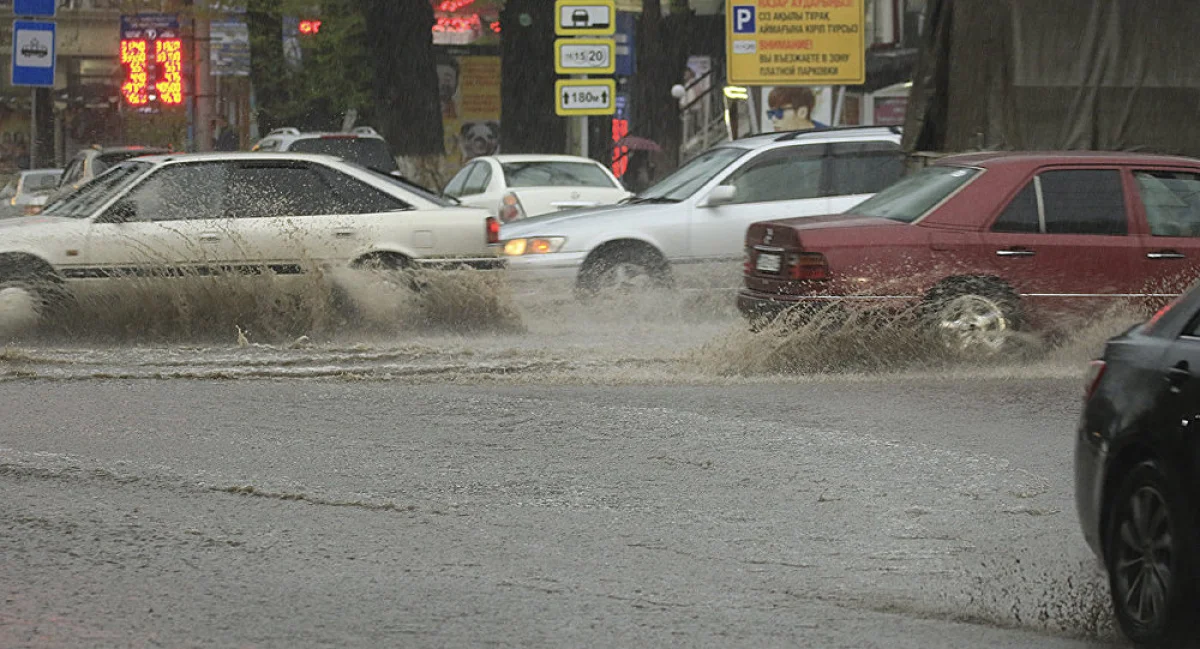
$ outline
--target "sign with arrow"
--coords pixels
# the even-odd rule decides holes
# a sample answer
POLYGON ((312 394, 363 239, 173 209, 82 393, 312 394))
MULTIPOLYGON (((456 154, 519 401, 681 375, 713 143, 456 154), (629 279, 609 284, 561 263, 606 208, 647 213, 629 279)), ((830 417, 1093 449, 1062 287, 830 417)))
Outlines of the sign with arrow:
POLYGON ((615 113, 615 101, 616 87, 614 79, 561 79, 556 82, 556 114, 562 116, 611 115, 615 113))

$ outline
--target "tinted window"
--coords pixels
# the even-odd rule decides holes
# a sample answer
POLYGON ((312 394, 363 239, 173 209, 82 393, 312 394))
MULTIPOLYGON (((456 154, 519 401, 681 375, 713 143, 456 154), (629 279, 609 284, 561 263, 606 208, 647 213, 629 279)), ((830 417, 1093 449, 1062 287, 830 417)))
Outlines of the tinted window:
POLYGON ((938 165, 923 169, 899 181, 851 209, 847 213, 879 217, 910 223, 924 215, 980 173, 978 169, 963 167, 938 165))
POLYGON ((328 167, 318 166, 319 173, 329 185, 338 206, 337 214, 364 214, 404 210, 412 206, 348 175, 328 167))
POLYGON ((724 184, 733 184, 737 191, 733 203, 739 204, 815 198, 820 197, 823 145, 793 147, 764 153, 733 174, 724 184))
POLYGON ((380 138, 363 138, 350 136, 307 137, 294 141, 290 147, 290 151, 331 155, 348 160, 369 168, 385 172, 393 171, 398 169, 396 162, 392 156, 386 143, 380 138))
POLYGON ((612 188, 616 186, 603 168, 595 163, 551 161, 549 162, 516 162, 503 164, 502 167, 507 187, 569 186, 612 188))
POLYGON ((827 183, 825 195, 838 196, 860 194, 873 194, 898 181, 905 174, 904 156, 898 144, 889 142, 876 141, 872 142, 837 143, 831 144, 827 183))
POLYGON ((1041 230, 1035 184, 1031 181, 1013 198, 993 224, 992 231, 998 232, 1021 233, 1039 233, 1041 230))
POLYGON ((1151 234, 1155 236, 1200 237, 1200 176, 1192 173, 1160 171, 1135 171, 1134 176, 1137 181, 1140 195, 1151 234))
POLYGON ((243 163, 231 166, 228 184, 226 207, 226 215, 242 218, 256 218, 302 216, 339 213, 339 206, 329 185, 316 170, 301 164, 261 163, 243 163))
POLYGON ((123 209, 132 209, 132 213, 123 216, 123 220, 148 221, 165 221, 220 218, 222 214, 226 166, 218 163, 201 163, 197 164, 180 164, 164 166, 149 176, 132 189, 118 204, 123 209))
POLYGON ((447 195, 457 197, 462 195, 466 180, 472 170, 472 166, 468 166, 457 173, 447 185, 443 192, 447 195))
POLYGON ((104 203, 142 174, 152 168, 151 164, 143 162, 128 162, 118 166, 84 184, 80 189, 53 203, 44 210, 45 214, 64 217, 83 218, 89 217, 104 203))
POLYGON ((1041 186, 1046 232, 1050 234, 1077 234, 1122 235, 1127 233, 1127 219, 1119 170, 1063 170, 1044 172, 1039 177, 1041 186))
POLYGON ((747 154, 750 150, 738 147, 716 147, 701 154, 673 173, 646 190, 638 194, 639 199, 658 199, 670 201, 681 201, 693 194, 736 160, 747 154))
POLYGON ((54 171, 52 172, 37 172, 25 174, 22 183, 22 190, 27 193, 34 192, 40 192, 50 190, 56 187, 61 172, 54 171))
POLYGON ((472 195, 482 193, 486 190, 491 178, 491 170, 490 165, 481 162, 479 163, 474 163, 465 183, 463 190, 463 195, 472 195))

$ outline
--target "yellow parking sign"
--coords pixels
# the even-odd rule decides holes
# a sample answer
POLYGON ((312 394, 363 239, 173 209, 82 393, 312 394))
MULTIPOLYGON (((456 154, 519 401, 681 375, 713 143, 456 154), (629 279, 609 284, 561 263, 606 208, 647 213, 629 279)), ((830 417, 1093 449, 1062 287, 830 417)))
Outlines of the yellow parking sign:
POLYGON ((728 80, 731 85, 856 85, 865 83, 865 0, 726 0, 728 80))

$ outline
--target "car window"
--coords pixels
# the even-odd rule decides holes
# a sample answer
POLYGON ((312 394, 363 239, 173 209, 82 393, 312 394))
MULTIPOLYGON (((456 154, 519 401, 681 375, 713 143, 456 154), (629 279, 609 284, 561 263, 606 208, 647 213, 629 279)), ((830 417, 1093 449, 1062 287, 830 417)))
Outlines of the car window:
POLYGON ((1155 236, 1200 237, 1200 175, 1186 172, 1162 171, 1135 171, 1134 176, 1137 182, 1141 201, 1144 207, 1151 235, 1155 236))
POLYGON ((306 164, 274 161, 262 163, 244 162, 230 165, 226 204, 225 209, 228 216, 239 218, 266 218, 331 214, 339 214, 339 204, 329 184, 318 171, 306 164))
POLYGON ((162 167, 137 184, 129 193, 110 209, 114 215, 125 209, 119 220, 134 221, 173 221, 195 219, 213 219, 222 217, 226 172, 226 165, 219 163, 197 163, 193 164, 175 164, 162 167))
POLYGON ((384 172, 398 171, 398 166, 385 141, 376 137, 366 137, 335 135, 317 137, 306 137, 293 141, 288 150, 295 152, 312 153, 330 155, 348 160, 369 168, 384 172))
POLYGON ((318 172, 329 186, 336 206, 336 214, 365 214, 397 211, 411 209, 410 205, 338 170, 321 165, 317 165, 318 172))
POLYGON ((835 196, 876 193, 899 180, 905 173, 904 154, 898 144, 886 141, 834 143, 830 145, 826 184, 824 195, 835 196))
POLYGON ((947 165, 937 165, 928 167, 908 176, 847 211, 848 214, 879 217, 909 223, 916 221, 960 188, 979 175, 980 169, 947 165))
POLYGON ((821 195, 821 181, 823 162, 824 145, 808 145, 775 150, 761 154, 729 177, 723 184, 732 185, 737 189, 733 204, 740 204, 816 198, 821 195))
POLYGON ((77 158, 70 161, 62 174, 59 178, 57 185, 60 187, 74 183, 77 178, 81 175, 82 165, 80 160, 77 158))
POLYGON ((490 171, 484 163, 477 162, 471 164, 462 191, 462 195, 466 196, 478 194, 483 192, 490 177, 490 171))
POLYGON ((49 215, 74 218, 86 218, 92 216, 99 207, 113 197, 136 179, 153 167, 151 163, 130 161, 117 166, 85 183, 80 189, 47 206, 43 213, 49 215))
POLYGON ((1125 235, 1128 230, 1126 210, 1120 172, 1114 169, 1090 170, 1063 170, 1042 172, 1038 178, 1040 184, 1046 234, 1125 235))
POLYGON ((165 149, 127 149, 129 150, 110 151, 102 153, 94 157, 92 163, 93 175, 97 175, 112 166, 121 162, 142 156, 162 154, 169 152, 165 149))
POLYGON ((456 197, 463 195, 463 189, 468 176, 472 170, 473 165, 469 165, 458 172, 446 186, 443 193, 449 196, 456 197))
POLYGON ((602 167, 594 163, 586 162, 544 161, 526 161, 501 164, 506 185, 513 188, 559 186, 616 188, 611 178, 602 167))
POLYGON ((25 175, 22 184, 22 191, 26 193, 47 191, 56 187, 58 180, 60 176, 60 172, 54 171, 52 172, 32 172, 25 175))
POLYGON ((993 224, 991 229, 995 232, 1016 233, 1040 233, 1041 229, 1035 182, 1031 180, 1009 203, 993 224))

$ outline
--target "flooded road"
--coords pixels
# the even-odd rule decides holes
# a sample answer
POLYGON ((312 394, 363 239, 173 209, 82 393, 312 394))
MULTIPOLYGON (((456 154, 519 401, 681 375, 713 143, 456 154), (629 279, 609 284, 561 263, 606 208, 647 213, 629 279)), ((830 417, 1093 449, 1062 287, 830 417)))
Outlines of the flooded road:
POLYGON ((265 335, 250 326, 209 331, 193 340, 102 342, 83 336, 20 340, 0 350, 0 397, 6 422, 0 435, 0 646, 546 646, 1103 647, 1114 643, 1105 585, 1079 534, 1072 499, 1071 453, 1083 361, 1101 335, 1082 331, 1077 342, 1012 359, 948 363, 879 352, 865 365, 806 372, 810 341, 747 334, 725 299, 695 296, 630 304, 516 303, 521 326, 480 333, 426 328, 265 335))

